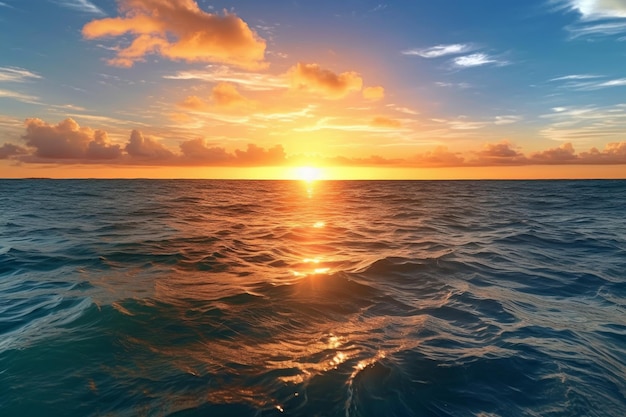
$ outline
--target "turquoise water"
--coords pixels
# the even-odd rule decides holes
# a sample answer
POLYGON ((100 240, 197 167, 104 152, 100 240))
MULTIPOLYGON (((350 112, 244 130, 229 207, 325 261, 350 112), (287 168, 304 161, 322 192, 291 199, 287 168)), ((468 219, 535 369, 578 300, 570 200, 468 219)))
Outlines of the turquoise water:
POLYGON ((1 180, 0 185, 0 416, 624 416, 626 409, 626 181, 484 181, 438 182, 366 181, 354 182, 95 180, 1 180))

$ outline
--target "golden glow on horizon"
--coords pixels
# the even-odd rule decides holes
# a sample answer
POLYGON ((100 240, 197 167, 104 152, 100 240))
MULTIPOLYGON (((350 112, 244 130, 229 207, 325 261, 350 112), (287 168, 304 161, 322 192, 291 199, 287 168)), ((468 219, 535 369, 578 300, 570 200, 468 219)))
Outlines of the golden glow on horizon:
POLYGON ((302 180, 307 182, 311 182, 317 180, 322 179, 322 171, 320 168, 311 166, 304 166, 300 167, 296 167, 293 173, 294 177, 292 178, 302 180))
MULTIPOLYGON (((319 180, 445 180, 468 179, 585 179, 589 178, 622 179, 626 178, 624 165, 538 165, 534 166, 445 168, 411 168, 349 167, 326 166, 320 169, 319 180)), ((72 165, 64 166, 56 165, 29 166, 25 164, 19 165, 11 165, 5 161, 0 161, 0 178, 27 178, 32 177, 55 178, 138 178, 171 179, 244 179, 267 180, 302 180, 296 174, 297 168, 280 166, 258 167, 129 167, 108 166, 95 170, 93 165, 72 165)))

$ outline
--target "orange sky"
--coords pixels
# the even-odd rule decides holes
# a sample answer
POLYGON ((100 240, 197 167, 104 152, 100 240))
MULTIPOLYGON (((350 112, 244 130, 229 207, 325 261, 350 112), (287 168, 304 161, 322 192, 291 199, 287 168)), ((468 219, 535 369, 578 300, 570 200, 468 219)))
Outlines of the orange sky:
MULTIPOLYGON (((468 10, 496 31, 503 25, 509 30, 489 38, 467 21, 460 22, 437 6, 399 2, 393 6, 366 2, 357 7, 322 1, 315 10, 298 4, 278 9, 234 1, 221 5, 192 0, 110 0, 92 1, 48 2, 40 8, 13 2, 0 3, 4 20, 17 32, 26 15, 36 16, 56 36, 50 40, 25 32, 4 55, 8 63, 0 67, 0 177, 301 178, 299 167, 316 167, 319 179, 606 178, 626 178, 625 105, 615 91, 626 84, 619 74, 607 75, 609 68, 582 43, 583 35, 567 35, 553 9, 545 8, 542 16, 555 25, 542 37, 570 54, 580 52, 564 70, 545 57, 540 44, 512 35, 525 29, 533 17, 517 18, 513 9, 468 10), (426 27, 410 25, 410 16, 431 23, 426 27), (449 28, 460 24, 454 37, 449 28)), ((572 0, 562 13, 575 21, 594 20, 593 11, 572 0)), ((594 34, 596 42, 615 42, 609 35, 594 34)), ((622 10, 607 8, 600 11, 620 17, 622 10)))

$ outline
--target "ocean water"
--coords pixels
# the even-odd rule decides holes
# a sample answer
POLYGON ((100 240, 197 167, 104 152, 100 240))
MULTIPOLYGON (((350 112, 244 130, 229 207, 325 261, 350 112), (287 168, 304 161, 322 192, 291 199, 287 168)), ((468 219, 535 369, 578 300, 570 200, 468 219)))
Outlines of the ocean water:
POLYGON ((626 416, 626 181, 330 181, 40 180, 0 180, 0 416, 620 416, 626 416))

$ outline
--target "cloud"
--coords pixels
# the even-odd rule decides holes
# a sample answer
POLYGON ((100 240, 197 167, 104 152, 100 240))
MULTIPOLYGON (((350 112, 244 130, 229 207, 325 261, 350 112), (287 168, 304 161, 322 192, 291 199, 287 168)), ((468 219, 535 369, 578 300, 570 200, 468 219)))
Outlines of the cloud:
POLYGON ((578 162, 579 158, 576 154, 572 144, 570 143, 564 143, 558 147, 535 153, 530 156, 530 160, 536 163, 547 164, 570 164, 576 162, 578 162))
POLYGON ((434 150, 416 155, 409 159, 409 162, 413 165, 420 167, 441 167, 462 166, 465 160, 459 153, 452 152, 445 146, 437 146, 434 150))
POLYGON ((380 116, 375 118, 371 120, 371 125, 375 127, 392 128, 398 128, 402 126, 402 123, 398 120, 380 116))
POLYGON ((213 108, 218 109, 244 109, 248 110, 256 107, 256 102, 241 95, 234 84, 222 82, 213 87, 210 97, 210 103, 195 95, 186 97, 178 106, 194 111, 206 111, 213 108))
POLYGON ((214 62, 234 65, 248 69, 255 69, 263 67, 266 44, 242 19, 231 13, 225 11, 223 15, 208 13, 201 10, 195 0, 119 0, 121 17, 99 19, 91 21, 83 27, 83 35, 87 40, 105 37, 120 37, 128 34, 134 38, 129 46, 119 48, 116 57, 107 61, 113 66, 129 67, 153 53, 172 60, 182 60, 190 62, 214 62))
POLYGON ((580 15, 582 20, 590 21, 611 18, 626 18, 626 2, 622 0, 560 0, 561 5, 567 9, 577 11, 580 15))
POLYGON ((406 132, 409 130, 401 127, 401 121, 384 117, 376 117, 368 121, 356 121, 352 119, 346 119, 342 120, 336 117, 322 117, 313 125, 295 128, 294 131, 301 132, 308 132, 324 130, 332 130, 352 132, 366 132, 382 134, 385 133, 391 133, 396 134, 400 132, 406 132))
MULTIPOLYGON (((110 142, 105 131, 80 126, 73 119, 68 118, 56 124, 49 124, 39 119, 32 118, 25 121, 26 132, 22 137, 25 146, 9 143, 0 146, 0 158, 27 163, 46 163, 69 164, 83 163, 98 164, 173 166, 283 166, 303 161, 302 155, 288 156, 282 145, 276 145, 267 149, 251 143, 244 149, 230 151, 220 146, 209 144, 202 138, 180 142, 180 152, 171 151, 157 140, 147 136, 137 130, 132 130, 124 147, 110 142)), ((506 140, 495 143, 487 143, 481 149, 462 153, 440 145, 432 150, 405 157, 393 158, 378 155, 362 158, 341 156, 317 158, 326 164, 358 166, 439 167, 474 167, 536 165, 603 165, 626 164, 626 141, 609 142, 602 150, 594 147, 577 154, 571 142, 564 143, 557 147, 527 154, 523 153, 520 148, 506 140)), ((358 130, 365 127, 357 125, 344 125, 345 131, 358 130)))
POLYGON ((614 142, 606 144, 604 150, 599 150, 594 147, 587 151, 576 154, 574 147, 571 143, 564 143, 558 147, 535 153, 530 156, 530 162, 551 165, 576 164, 591 165, 626 164, 626 142, 614 142))
POLYGON ((276 76, 265 74, 247 72, 235 71, 226 66, 217 66, 209 65, 205 71, 180 71, 173 75, 168 75, 164 76, 165 79, 184 80, 198 80, 210 82, 225 82, 234 83, 244 89, 254 91, 268 91, 278 89, 285 89, 289 88, 289 82, 286 76, 276 76))
POLYGON ((254 144, 248 144, 246 150, 236 150, 232 153, 227 152, 225 148, 207 146, 203 139, 195 139, 181 143, 182 160, 187 164, 196 165, 221 166, 268 166, 285 165, 287 158, 284 150, 281 145, 277 145, 267 150, 254 144))
POLYGON ((553 0, 553 3, 557 3, 559 9, 564 10, 573 11, 577 13, 579 17, 579 21, 566 27, 571 34, 573 38, 588 36, 609 36, 618 35, 626 32, 626 3, 622 0, 553 0))
POLYGON ((498 143, 491 143, 484 145, 483 149, 475 153, 478 159, 474 164, 485 166, 508 165, 519 165, 527 162, 527 160, 523 153, 513 148, 513 145, 507 141, 503 141, 498 143))
POLYGON ((229 163, 233 160, 233 156, 227 152, 224 148, 216 147, 207 147, 204 139, 200 138, 192 140, 186 141, 180 144, 180 148, 183 154, 183 157, 192 163, 199 164, 206 164, 211 165, 215 164, 220 165, 229 163))
POLYGON ((540 131, 542 135, 552 140, 564 142, 577 142, 587 143, 591 141, 601 141, 612 142, 622 140, 626 129, 626 104, 602 107, 594 106, 565 106, 552 108, 553 112, 541 116, 541 118, 550 120, 550 124, 540 131))
POLYGON ((0 82, 23 82, 34 79, 41 79, 41 76, 28 70, 22 68, 16 67, 0 67, 0 82))
POLYGON ((449 44, 447 45, 438 45, 427 48, 419 49, 414 49, 406 50, 401 52, 403 55, 418 56, 425 58, 438 58, 443 56, 452 55, 456 55, 466 53, 476 48, 469 44, 449 44))
POLYGON ((173 160, 175 155, 160 143, 149 137, 145 137, 139 130, 132 130, 129 141, 126 145, 124 149, 131 158, 135 159, 155 161, 164 161, 173 160))
POLYGON ((389 107, 398 112, 410 115, 417 115, 420 113, 416 111, 406 107, 400 106, 398 106, 394 104, 388 104, 387 107, 389 107))
POLYGON ((579 75, 575 74, 551 79, 550 82, 555 82, 564 81, 561 87, 581 91, 588 91, 616 87, 622 87, 626 86, 626 78, 609 79, 605 76, 599 75, 581 74, 579 75))
POLYGON ((582 80, 598 78, 602 78, 604 76, 599 75, 589 74, 572 74, 570 75, 562 76, 551 79, 549 81, 578 80, 582 80))
POLYGON ((466 89, 471 87, 471 84, 463 82, 458 83, 440 82, 435 82, 435 85, 439 87, 451 88, 455 88, 466 89))
POLYGON ((0 89, 0 98, 5 97, 3 98, 8 98, 12 99, 26 103, 33 104, 39 104, 39 97, 29 95, 13 91, 0 89))
POLYGON ((368 100, 376 101, 377 100, 383 99, 385 95, 385 91, 384 87, 380 86, 376 86, 374 87, 370 87, 364 88, 362 93, 364 98, 368 100))
POLYGON ((582 152, 580 155, 580 160, 585 163, 594 164, 626 164, 626 142, 612 142, 614 143, 609 143, 605 146, 604 150, 600 151, 595 147, 586 152, 582 152))
POLYGON ((506 61, 502 61, 495 59, 495 58, 484 53, 476 53, 468 55, 457 57, 452 60, 454 66, 461 68, 467 68, 486 65, 488 64, 501 65, 505 65, 508 63, 506 61))
POLYGON ((24 155, 28 153, 27 149, 20 146, 9 143, 5 143, 4 145, 0 147, 0 159, 8 159, 20 155, 24 155))
POLYGON ((220 108, 250 108, 255 107, 256 103, 246 98, 240 94, 235 85, 225 82, 221 82, 215 86, 212 90, 210 98, 214 105, 220 108))
POLYGON ((105 13, 99 8, 88 0, 51 0, 55 3, 61 6, 81 12, 86 13, 101 15, 105 15, 105 13))
POLYGON ((178 105, 182 107, 194 111, 201 111, 207 109, 209 105, 206 101, 197 96, 193 95, 187 97, 178 105))
POLYGON ((291 68, 288 73, 290 77, 292 89, 298 91, 305 91, 323 95, 327 98, 334 99, 342 98, 354 91, 360 91, 363 85, 363 81, 359 74, 353 71, 345 72, 338 74, 322 68, 317 64, 306 64, 300 62, 291 68))
POLYGON ((522 116, 510 115, 502 115, 500 116, 496 116, 495 119, 494 124, 497 125, 504 125, 509 124, 516 123, 522 120, 522 116))
POLYGON ((55 125, 49 124, 40 119, 33 118, 25 120, 26 132, 22 137, 28 147, 33 149, 32 156, 37 159, 58 160, 96 160, 101 161, 115 159, 121 156, 121 150, 119 145, 112 145, 109 141, 106 132, 101 130, 93 130, 87 127, 81 127, 73 119, 68 118, 55 125))

